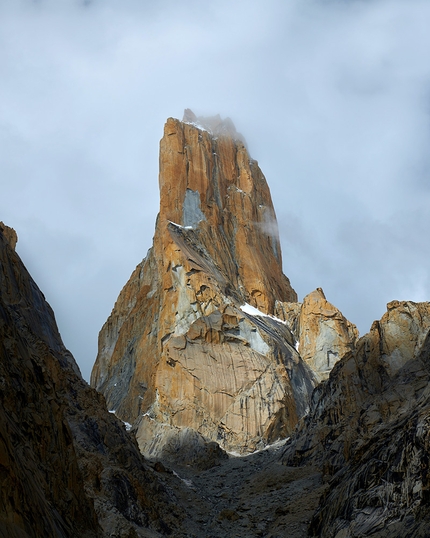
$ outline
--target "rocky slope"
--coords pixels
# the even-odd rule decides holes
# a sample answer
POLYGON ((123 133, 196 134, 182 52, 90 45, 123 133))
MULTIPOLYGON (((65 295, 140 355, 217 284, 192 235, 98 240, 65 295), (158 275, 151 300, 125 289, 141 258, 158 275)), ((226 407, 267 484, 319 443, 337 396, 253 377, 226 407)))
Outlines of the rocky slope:
MULTIPOLYGON (((250 158, 243 142, 230 121, 218 118, 198 119, 188 110, 183 121, 168 119, 160 145, 160 208, 152 249, 130 277, 99 337, 99 351, 90 383, 105 395, 109 408, 125 421, 132 423, 142 452, 148 455, 163 455, 165 447, 177 450, 184 442, 195 446, 207 442, 218 442, 224 449, 245 453, 290 433, 299 419, 307 412, 309 399, 318 377, 296 350, 299 332, 295 337, 285 321, 291 312, 300 312, 296 295, 282 271, 281 253, 275 215, 267 183, 256 161, 250 158), (184 428, 194 432, 192 440, 185 441, 184 428)), ((309 345, 303 335, 304 347, 309 345)))
POLYGON ((255 538, 305 538, 309 524, 321 496, 327 488, 320 470, 314 466, 295 467, 282 465, 279 459, 279 454, 282 449, 282 441, 259 452, 242 457, 231 457, 216 467, 197 473, 191 467, 175 466, 177 474, 189 485, 186 496, 176 491, 177 496, 187 513, 200 524, 197 538, 255 538))
POLYGON ((11 538, 71 537, 154 537, 173 533, 178 536, 190 534, 182 530, 181 516, 170 491, 160 481, 156 472, 143 460, 136 443, 119 420, 107 411, 103 397, 83 381, 73 357, 63 346, 52 311, 15 252, 16 235, 13 230, 0 223, 0 521, 0 537, 11 538))
POLYGON ((423 537, 429 535, 430 512, 429 435, 430 410, 430 303, 394 302, 388 304, 388 311, 379 322, 374 322, 370 332, 359 340, 356 351, 348 353, 333 369, 328 380, 319 385, 313 395, 310 413, 301 423, 283 456, 284 464, 301 466, 318 465, 331 480, 329 488, 312 520, 311 536, 346 538, 360 536, 423 537))

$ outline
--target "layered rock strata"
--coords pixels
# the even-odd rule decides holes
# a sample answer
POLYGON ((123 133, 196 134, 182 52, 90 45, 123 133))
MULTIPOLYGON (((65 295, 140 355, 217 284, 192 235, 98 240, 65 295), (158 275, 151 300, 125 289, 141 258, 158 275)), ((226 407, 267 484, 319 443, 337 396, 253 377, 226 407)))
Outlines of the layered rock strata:
POLYGON ((103 397, 83 381, 73 357, 64 347, 51 309, 14 250, 17 234, 3 224, 0 228, 0 508, 0 536, 10 538, 70 537, 101 538, 105 536, 128 537, 154 537, 171 533, 181 537, 181 517, 171 496, 158 480, 157 475, 143 460, 136 443, 119 420, 107 411, 103 397))
POLYGON ((299 418, 306 413, 316 377, 297 352, 295 338, 284 321, 274 316, 277 305, 297 301, 297 296, 282 271, 281 252, 274 211, 268 186, 257 162, 250 158, 243 142, 230 121, 221 121, 219 117, 204 120, 195 118, 189 110, 183 123, 174 119, 167 120, 160 146, 160 209, 152 248, 124 287, 110 316, 99 335, 99 352, 91 377, 91 384, 104 394, 110 407, 119 417, 133 424, 141 450, 148 455, 161 453, 164 445, 172 439, 179 439, 182 428, 190 428, 202 435, 204 440, 218 443, 227 450, 243 453, 290 433, 299 418))
POLYGON ((286 465, 320 465, 327 477, 331 477, 330 486, 313 519, 311 529, 311 536, 346 538, 360 536, 427 537, 430 514, 430 481, 429 464, 430 442, 430 303, 419 303, 392 301, 382 319, 374 323, 369 333, 359 340, 356 351, 348 353, 333 369, 328 380, 319 385, 313 395, 310 413, 301 423, 282 459, 286 465))

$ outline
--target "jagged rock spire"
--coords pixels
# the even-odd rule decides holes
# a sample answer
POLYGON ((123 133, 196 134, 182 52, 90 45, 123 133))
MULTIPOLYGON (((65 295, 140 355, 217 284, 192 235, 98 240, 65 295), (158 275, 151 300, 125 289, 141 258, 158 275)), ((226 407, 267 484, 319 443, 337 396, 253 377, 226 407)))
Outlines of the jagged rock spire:
POLYGON ((111 408, 126 421, 134 423, 143 453, 160 453, 168 437, 176 436, 184 428, 192 428, 208 440, 218 441, 224 448, 244 452, 289 433, 306 410, 315 379, 311 370, 300 358, 295 348, 295 340, 285 323, 270 317, 280 303, 297 300, 296 294, 282 271, 282 259, 274 209, 267 183, 256 161, 252 159, 230 120, 216 118, 197 118, 191 111, 185 110, 184 121, 168 118, 160 145, 160 211, 157 221, 153 246, 145 260, 139 265, 122 291, 111 315, 100 333, 98 357, 92 373, 92 384, 104 393, 111 408))

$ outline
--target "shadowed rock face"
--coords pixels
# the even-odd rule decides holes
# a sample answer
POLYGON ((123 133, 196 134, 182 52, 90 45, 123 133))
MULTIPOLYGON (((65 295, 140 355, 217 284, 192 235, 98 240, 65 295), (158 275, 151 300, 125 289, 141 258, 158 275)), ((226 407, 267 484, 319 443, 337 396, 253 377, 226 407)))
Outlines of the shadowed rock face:
POLYGON ((111 409, 124 420, 133 424, 141 450, 150 456, 161 452, 163 444, 178 436, 178 430, 188 427, 200 433, 206 440, 217 442, 228 451, 247 452, 291 432, 299 418, 307 411, 309 398, 316 381, 312 371, 301 359, 295 348, 296 341, 286 324, 273 317, 277 302, 286 303, 298 300, 282 270, 280 246, 273 207, 267 183, 256 162, 252 160, 230 121, 222 122, 219 118, 197 119, 188 111, 185 122, 168 119, 160 145, 160 209, 152 248, 147 257, 136 269, 121 293, 111 315, 100 333, 98 357, 92 373, 91 384, 104 394, 111 409))
POLYGON ((72 537, 91 537, 116 536, 120 537, 156 536, 177 530, 179 536, 180 519, 172 502, 153 471, 144 461, 135 442, 118 419, 107 411, 103 397, 83 381, 73 357, 64 347, 51 309, 14 250, 17 235, 3 224, 0 228, 0 525, 0 536, 9 538, 72 537))
POLYGON ((328 491, 322 500, 311 525, 312 535, 325 537, 386 536, 405 537, 427 536, 430 517, 429 431, 430 407, 430 303, 419 303, 392 301, 382 319, 374 323, 369 333, 359 340, 356 351, 348 353, 333 369, 328 380, 319 385, 313 395, 310 413, 302 422, 282 457, 286 465, 320 465, 326 474, 333 477, 328 491))

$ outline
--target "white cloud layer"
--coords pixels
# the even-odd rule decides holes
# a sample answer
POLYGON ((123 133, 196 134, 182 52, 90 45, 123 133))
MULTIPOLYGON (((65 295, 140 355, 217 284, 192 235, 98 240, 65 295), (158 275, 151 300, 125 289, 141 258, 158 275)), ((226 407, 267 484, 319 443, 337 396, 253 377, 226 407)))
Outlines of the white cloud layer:
POLYGON ((275 203, 284 258, 284 269, 301 298, 320 285, 333 303, 364 332, 385 312, 385 303, 393 299, 429 300, 430 158, 429 92, 430 88, 429 34, 430 4, 427 0, 291 0, 148 2, 133 0, 56 1, 4 0, 0 3, 0 218, 19 233, 18 251, 53 307, 66 345, 72 350, 87 380, 95 358, 97 333, 107 317, 122 286, 151 244, 158 204, 158 144, 166 117, 180 117, 187 106, 199 114, 230 116, 246 138, 253 157, 257 159, 269 183, 275 203))

